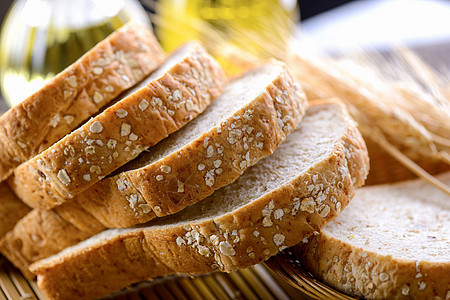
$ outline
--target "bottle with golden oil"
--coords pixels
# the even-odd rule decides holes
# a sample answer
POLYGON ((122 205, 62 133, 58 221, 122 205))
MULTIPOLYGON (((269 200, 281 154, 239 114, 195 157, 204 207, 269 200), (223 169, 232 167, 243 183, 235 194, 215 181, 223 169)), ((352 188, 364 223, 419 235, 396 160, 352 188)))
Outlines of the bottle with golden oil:
POLYGON ((200 40, 207 48, 221 63, 230 74, 238 73, 248 60, 273 57, 282 59, 287 48, 287 43, 292 33, 294 23, 298 17, 296 0, 158 0, 157 13, 154 20, 158 37, 163 47, 167 51, 172 50, 181 44, 192 39, 200 40), (246 57, 242 57, 245 53, 246 57))
POLYGON ((108 35, 131 19, 137 19, 150 25, 147 14, 137 0, 16 0, 11 7, 2 26, 0 41, 0 81, 3 96, 9 105, 13 106, 24 99, 42 86, 46 80, 51 78, 76 60, 108 35))

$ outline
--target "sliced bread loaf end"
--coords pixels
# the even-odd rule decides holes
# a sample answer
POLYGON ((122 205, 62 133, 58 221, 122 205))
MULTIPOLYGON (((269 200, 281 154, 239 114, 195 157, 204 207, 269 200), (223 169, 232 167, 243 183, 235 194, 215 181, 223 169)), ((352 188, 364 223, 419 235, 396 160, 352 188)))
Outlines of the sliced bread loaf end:
POLYGON ((0 183, 0 240, 8 231, 12 230, 17 222, 30 211, 30 208, 23 203, 20 199, 16 197, 6 184, 7 183, 0 183))
POLYGON ((161 218, 150 224, 137 228, 108 230, 54 256, 33 264, 30 269, 38 275, 39 286, 50 299, 87 299, 102 296, 134 282, 177 272, 193 274, 209 272, 214 270, 231 271, 261 262, 287 247, 293 246, 336 217, 349 201, 356 187, 362 184, 367 173, 368 159, 365 144, 343 105, 335 103, 321 103, 310 108, 299 126, 274 153, 247 170, 241 177, 231 184, 219 190, 204 200, 172 216, 161 218))
MULTIPOLYGON (((450 299, 450 199, 446 194, 422 180, 414 180, 394 184, 366 187, 358 190, 352 202, 341 215, 322 229, 319 235, 311 237, 309 241, 296 246, 295 253, 305 267, 320 279, 331 286, 348 294, 369 299, 450 299)), ((450 172, 439 177, 444 182, 450 185, 450 172)))
POLYGON ((146 26, 132 22, 123 26, 97 45, 77 61, 56 76, 39 90, 11 109, 0 117, 0 181, 5 180, 17 166, 43 151, 66 134, 78 127, 83 122, 122 92, 139 82, 159 66, 164 57, 164 53, 152 33, 146 26))
POLYGON ((202 112, 221 91, 225 80, 224 73, 218 64, 200 44, 192 42, 175 51, 160 68, 136 87, 126 93, 123 98, 37 156, 16 168, 11 184, 19 197, 30 206, 47 209, 68 201, 144 151, 183 126, 202 112))

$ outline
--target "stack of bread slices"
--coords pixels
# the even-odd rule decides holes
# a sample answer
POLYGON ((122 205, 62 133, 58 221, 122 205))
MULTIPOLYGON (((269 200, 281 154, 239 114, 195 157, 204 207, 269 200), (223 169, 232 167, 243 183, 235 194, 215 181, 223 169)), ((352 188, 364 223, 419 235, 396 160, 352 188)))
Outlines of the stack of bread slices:
POLYGON ((28 278, 37 278, 40 287, 49 299, 88 299, 101 297, 136 282, 176 273, 200 274, 215 271, 231 271, 259 263, 287 248, 298 244, 320 231, 343 211, 368 174, 368 157, 365 143, 345 107, 337 100, 307 101, 301 87, 284 63, 273 60, 228 81, 220 67, 198 42, 191 42, 165 56, 149 28, 136 23, 129 23, 112 34, 39 90, 0 117, 0 187, 0 251, 28 278))

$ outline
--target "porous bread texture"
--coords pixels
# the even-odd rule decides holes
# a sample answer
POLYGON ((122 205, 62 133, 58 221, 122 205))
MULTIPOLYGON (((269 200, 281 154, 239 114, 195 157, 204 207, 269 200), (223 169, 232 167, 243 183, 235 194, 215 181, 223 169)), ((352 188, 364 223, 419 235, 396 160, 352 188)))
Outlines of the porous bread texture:
MULTIPOLYGON (((305 267, 325 283, 348 294, 369 299, 450 299, 450 203, 449 196, 422 180, 415 180, 405 182, 368 187, 359 189, 351 203, 341 215, 322 229, 319 235, 312 237, 307 243, 296 246, 295 253, 305 267)), ((450 185, 450 173, 446 173, 439 178, 450 185)))
POLYGON ((122 99, 40 154, 16 168, 10 184, 19 197, 31 207, 48 209, 68 201, 144 151, 183 126, 203 111, 221 91, 225 80, 224 73, 218 64, 199 43, 191 42, 177 50, 161 67, 162 71, 158 70, 135 89, 126 94, 122 99))
POLYGON ((364 142, 360 134, 343 106, 334 102, 324 102, 311 107, 298 127, 274 153, 247 170, 239 179, 200 202, 172 216, 158 219, 147 225, 136 228, 108 230, 77 245, 66 249, 56 255, 33 264, 30 269, 38 275, 38 284, 49 299, 88 299, 102 296, 135 282, 173 273, 197 274, 219 270, 228 272, 264 261, 281 250, 298 243, 336 217, 349 201, 356 187, 362 185, 367 174, 368 158, 364 142), (253 191, 246 191, 250 187, 254 187, 253 191))
POLYGON ((57 207, 54 213, 62 217, 60 230, 66 234, 54 235, 53 231, 59 228, 55 225, 50 231, 42 227, 47 223, 41 222, 41 213, 29 214, 0 244, 0 249, 23 273, 28 273, 28 264, 56 253, 81 239, 85 239, 106 228, 97 226, 95 232, 88 230, 77 230, 78 226, 68 226, 72 222, 76 222, 75 217, 71 219, 63 217, 76 209, 78 220, 89 219, 94 216, 106 227, 127 227, 148 221, 156 217, 174 213, 204 198, 215 190, 233 181, 247 168, 263 157, 269 155, 293 129, 304 115, 306 103, 300 89, 294 82, 284 64, 275 61, 258 68, 227 84, 222 95, 207 108, 204 113, 138 158, 117 171, 117 175, 105 179, 67 203, 57 207), (162 167, 170 168, 169 174, 177 174, 175 191, 170 191, 171 185, 164 186, 164 180, 158 181, 158 176, 170 176, 162 167), (139 188, 144 180, 155 180, 162 185, 145 189, 139 188), (152 207, 143 197, 158 200, 157 207, 152 207), (214 168, 212 179, 207 175, 210 168, 214 168), (39 235, 39 243, 32 239, 33 235, 39 235), (278 123, 286 115, 290 117, 278 123), (170 202, 166 205, 160 205, 166 201, 170 202), (238 134, 241 129, 245 132, 238 134), (235 130, 233 136, 231 129, 235 130))
POLYGON ((20 164, 40 153, 62 137, 76 128, 84 121, 125 90, 136 84, 160 65, 164 57, 164 53, 151 31, 147 26, 132 22, 118 29, 88 52, 77 61, 56 76, 39 90, 11 109, 0 117, 0 181, 5 180, 13 171, 20 164))
POLYGON ((272 153, 291 131, 297 126, 304 114, 307 102, 302 91, 284 64, 274 61, 252 70, 226 85, 222 94, 204 113, 132 162, 118 170, 117 174, 105 179, 85 193, 76 198, 79 204, 97 218, 107 227, 127 227, 177 212, 205 198, 219 188, 235 180, 249 167, 264 157, 272 153))
POLYGON ((27 206, 19 199, 14 194, 5 183, 0 183, 0 239, 9 231, 13 229, 17 222, 30 211, 30 208, 27 206))
POLYGON ((34 279, 35 275, 28 270, 29 265, 33 262, 45 257, 52 255, 89 237, 104 230, 104 226, 93 217, 76 205, 72 206, 72 201, 64 204, 64 209, 61 210, 62 206, 50 210, 34 209, 17 222, 16 226, 3 237, 0 241, 0 252, 18 268, 27 279, 34 279))

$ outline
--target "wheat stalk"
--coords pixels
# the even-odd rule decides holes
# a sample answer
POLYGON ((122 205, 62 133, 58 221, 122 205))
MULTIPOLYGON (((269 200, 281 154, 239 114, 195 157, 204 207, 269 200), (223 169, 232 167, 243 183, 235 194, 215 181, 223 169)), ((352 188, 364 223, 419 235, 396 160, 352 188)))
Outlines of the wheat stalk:
MULTIPOLYGON (((319 98, 337 97, 346 103, 355 119, 359 124, 363 135, 372 137, 376 143, 414 173, 450 194, 449 188, 435 179, 408 157, 415 159, 422 158, 450 164, 450 90, 448 83, 450 76, 439 76, 410 50, 400 47, 395 51, 395 60, 387 61, 383 56, 363 51, 356 55, 350 55, 344 60, 338 60, 313 54, 312 56, 305 55, 296 49, 286 48, 286 41, 289 37, 286 31, 279 32, 281 37, 270 43, 257 32, 230 25, 225 31, 199 19, 183 25, 189 26, 201 33, 208 49, 216 56, 227 58, 227 62, 232 64, 231 68, 245 70, 258 65, 266 58, 273 57, 284 60, 304 87, 310 99, 319 98), (250 40, 262 46, 256 51, 249 51, 232 41, 241 41, 250 40)), ((260 30, 271 27, 285 28, 286 16, 275 15, 275 23, 262 23, 260 30)), ((156 17, 154 21, 160 26, 171 26, 156 17)), ((295 43, 303 48, 309 48, 309 44, 295 43)))

